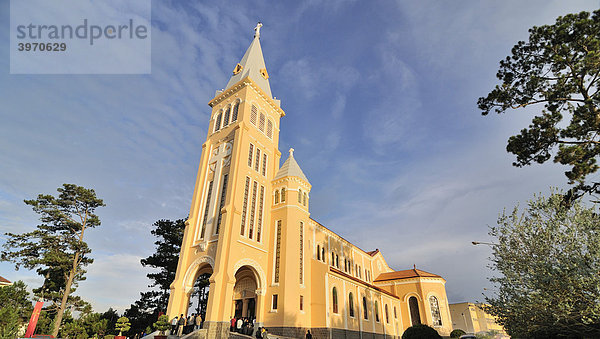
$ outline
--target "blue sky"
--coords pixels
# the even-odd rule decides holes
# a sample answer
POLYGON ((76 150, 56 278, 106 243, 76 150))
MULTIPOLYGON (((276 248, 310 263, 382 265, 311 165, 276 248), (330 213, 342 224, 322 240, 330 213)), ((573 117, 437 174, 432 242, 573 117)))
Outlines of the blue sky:
MULTIPOLYGON (((93 188, 108 206, 97 211, 103 224, 86 235, 95 261, 77 292, 100 312, 112 307, 122 311, 136 300, 149 282, 138 260, 153 253, 152 223, 160 218, 174 219, 187 217, 200 153, 211 109, 206 105, 217 89, 224 88, 233 68, 251 42, 256 21, 262 21, 261 39, 273 95, 280 99, 287 115, 282 119, 280 149, 284 155, 290 147, 312 185, 311 217, 368 251, 379 247, 393 269, 420 268, 446 277, 449 302, 481 301, 490 271, 486 267, 489 248, 471 246, 473 240, 489 241, 487 231, 503 208, 524 202, 537 192, 547 193, 550 186, 565 187, 564 169, 550 164, 519 169, 511 166, 513 159, 505 150, 506 139, 528 124, 532 111, 519 111, 500 116, 482 117, 476 107, 477 98, 486 94, 496 83, 498 63, 518 40, 526 39, 528 27, 553 23, 558 15, 598 8, 600 1, 306 1, 302 2, 238 1, 209 2, 152 1, 152 75, 9 75, 9 1, 0 2, 0 69, 0 232, 26 232, 37 226, 37 217, 22 201, 43 193, 52 193, 65 182, 93 188)), ((0 262, 0 275, 10 280, 24 280, 29 286, 38 287, 42 281, 35 273, 0 262)))

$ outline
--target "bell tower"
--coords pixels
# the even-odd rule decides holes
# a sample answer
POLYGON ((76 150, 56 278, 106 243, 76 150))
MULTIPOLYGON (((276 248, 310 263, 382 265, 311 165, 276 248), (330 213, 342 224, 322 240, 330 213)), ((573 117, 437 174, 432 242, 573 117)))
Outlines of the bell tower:
POLYGON ((256 25, 254 38, 240 62, 235 65, 230 79, 225 88, 216 92, 215 97, 207 104, 212 108, 206 140, 203 146, 189 217, 187 221, 175 279, 172 284, 167 313, 170 319, 181 314, 187 315, 189 299, 196 279, 203 273, 210 274, 210 288, 204 328, 208 330, 209 337, 225 336, 229 328, 229 320, 232 315, 255 317, 258 324, 262 324, 262 309, 266 307, 265 292, 267 287, 268 253, 273 234, 270 217, 270 209, 273 200, 272 183, 278 169, 281 154, 278 149, 280 118, 285 115, 278 100, 272 96, 267 72, 260 43, 260 24, 256 25))

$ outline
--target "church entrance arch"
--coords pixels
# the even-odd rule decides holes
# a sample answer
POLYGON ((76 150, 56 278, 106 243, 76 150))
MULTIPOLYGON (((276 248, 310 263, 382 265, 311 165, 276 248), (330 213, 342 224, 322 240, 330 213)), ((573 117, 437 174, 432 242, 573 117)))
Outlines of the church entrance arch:
POLYGON ((249 266, 242 266, 235 272, 235 281, 233 297, 233 315, 236 319, 243 318, 248 318, 251 324, 256 317, 257 293, 259 286, 258 277, 254 270, 249 266))
POLYGON ((202 320, 206 320, 206 313, 210 290, 210 284, 209 279, 213 273, 212 261, 208 258, 203 257, 195 261, 189 268, 187 272, 185 281, 187 302, 185 305, 188 317, 193 314, 197 315, 201 315, 202 320))

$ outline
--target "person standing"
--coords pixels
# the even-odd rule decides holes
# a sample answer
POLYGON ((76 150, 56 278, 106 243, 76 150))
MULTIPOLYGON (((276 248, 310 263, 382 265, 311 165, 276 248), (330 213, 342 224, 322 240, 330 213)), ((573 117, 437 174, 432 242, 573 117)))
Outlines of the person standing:
POLYGON ((310 331, 311 330, 307 330, 306 337, 306 339, 312 339, 312 335, 310 331))
POLYGON ((240 318, 237 320, 236 327, 236 332, 240 333, 242 328, 243 322, 242 318, 240 318))
POLYGON ((178 317, 176 316, 172 319, 171 324, 171 334, 175 335, 176 333, 178 321, 178 317))
POLYGON ((195 320, 195 314, 190 314, 187 319, 187 323, 186 321, 187 327, 186 334, 188 334, 192 332, 194 328, 195 320))
POLYGON ((234 332, 236 327, 236 323, 237 323, 235 316, 231 318, 230 323, 230 332, 234 332))
POLYGON ((186 319, 182 313, 178 322, 178 326, 177 333, 178 336, 182 336, 184 327, 186 324, 186 319))
POLYGON ((194 328, 197 330, 201 328, 202 322, 202 318, 201 314, 199 314, 196 316, 195 323, 196 327, 194 328))

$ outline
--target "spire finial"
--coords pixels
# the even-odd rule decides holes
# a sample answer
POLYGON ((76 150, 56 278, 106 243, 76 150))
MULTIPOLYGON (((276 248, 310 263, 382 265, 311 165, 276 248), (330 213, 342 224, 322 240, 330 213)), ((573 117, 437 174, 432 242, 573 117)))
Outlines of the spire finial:
POLYGON ((290 158, 291 157, 293 157, 294 148, 290 148, 289 151, 290 158))
POLYGON ((259 38, 260 36, 260 28, 264 25, 260 22, 259 21, 254 29, 255 33, 254 36, 255 38, 259 38))
POLYGON ((413 267, 416 271, 416 264, 413 264, 413 267))

